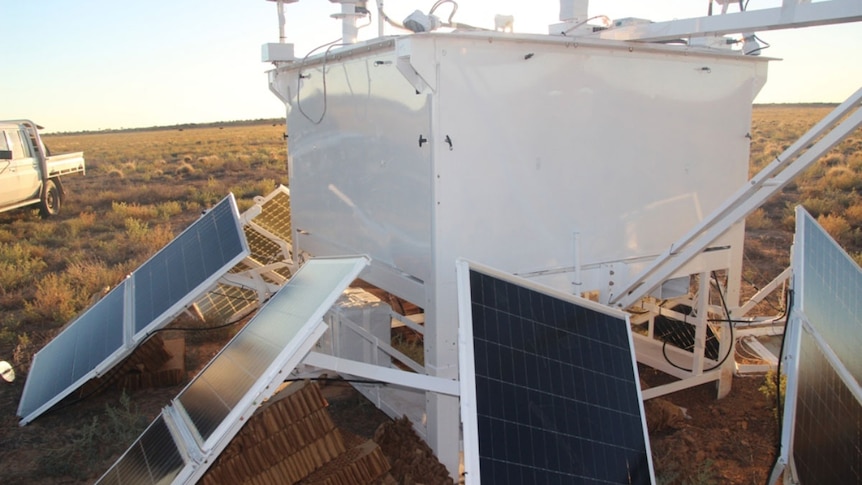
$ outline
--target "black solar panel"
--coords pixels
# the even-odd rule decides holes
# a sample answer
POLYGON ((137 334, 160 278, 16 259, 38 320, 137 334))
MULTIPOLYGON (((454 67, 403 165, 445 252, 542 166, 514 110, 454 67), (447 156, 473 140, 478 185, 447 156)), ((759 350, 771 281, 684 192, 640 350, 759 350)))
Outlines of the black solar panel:
POLYGON ((140 333, 149 325, 174 307, 186 296, 227 265, 244 250, 242 236, 231 200, 227 197, 135 271, 135 334, 140 333))
POLYGON ((796 360, 796 370, 791 364, 787 387, 792 388, 791 381, 796 380, 796 396, 788 395, 788 409, 795 407, 795 422, 789 423, 794 428, 792 447, 794 468, 800 483, 862 483, 862 401, 860 387, 862 380, 862 354, 858 351, 862 345, 862 270, 813 218, 800 207, 797 211, 796 240, 794 250, 794 284, 798 309, 806 323, 798 334, 799 352, 791 357, 796 360))
POLYGON ((171 483, 185 465, 185 461, 179 452, 169 429, 162 416, 158 416, 148 428, 107 473, 96 482, 100 485, 116 485, 133 483, 138 485, 151 484, 164 484, 171 483))
POLYGON ((240 224, 233 195, 229 195, 135 271, 132 275, 71 323, 35 356, 22 395, 18 410, 22 425, 30 422, 89 379, 109 368, 128 355, 150 330, 163 326, 218 278, 249 253, 240 224))
POLYGON ((862 483, 862 464, 860 446, 862 442, 859 425, 862 421, 862 407, 848 387, 844 384, 815 341, 806 331, 801 334, 800 365, 805 367, 799 375, 795 430, 794 459, 797 476, 802 484, 821 483, 862 483))
POLYGON ((480 480, 492 484, 565 484, 580 483, 647 484, 652 482, 651 462, 626 317, 611 310, 598 311, 593 304, 578 304, 471 269, 469 274, 472 318, 472 341, 480 480))

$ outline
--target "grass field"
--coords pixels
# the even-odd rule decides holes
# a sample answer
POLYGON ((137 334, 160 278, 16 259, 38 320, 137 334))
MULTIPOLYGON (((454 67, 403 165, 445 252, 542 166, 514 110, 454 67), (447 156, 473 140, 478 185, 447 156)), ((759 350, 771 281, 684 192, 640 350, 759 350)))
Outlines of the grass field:
MULTIPOLYGON (((68 195, 59 217, 42 221, 34 209, 0 214, 0 360, 8 360, 24 369, 31 356, 67 322, 190 224, 202 211, 233 191, 241 211, 250 206, 254 197, 267 194, 279 184, 288 184, 283 124, 269 122, 250 125, 46 136, 46 142, 54 153, 84 150, 88 168, 86 176, 71 176, 63 179, 68 195)), ((746 270, 746 277, 758 286, 766 283, 787 265, 794 206, 801 202, 858 261, 862 261, 862 133, 857 132, 747 219, 746 258, 755 268, 746 270)), ((770 162, 832 108, 824 107, 767 106, 755 108, 752 130, 751 173, 770 162)), ((113 411, 120 421, 136 417, 121 406, 113 411)), ((34 473, 52 477, 51 470, 37 468, 34 473)), ((99 462, 92 469, 105 469, 99 462)))
POLYGON ((86 134, 63 136, 48 136, 44 139, 54 152, 84 151, 87 162, 87 176, 69 176, 63 180, 68 195, 59 218, 41 221, 32 209, 0 214, 0 357, 8 359, 15 347, 33 333, 50 332, 73 317, 106 288, 114 285, 198 217, 201 212, 233 191, 241 211, 250 206, 255 196, 268 194, 279 184, 287 184, 284 125, 268 123, 258 125, 86 134))
MULTIPOLYGON (((33 335, 51 334, 109 287, 114 285, 228 192, 234 192, 241 211, 251 205, 254 196, 267 194, 278 184, 288 184, 283 123, 262 122, 243 126, 223 126, 46 136, 46 141, 55 153, 84 150, 88 165, 87 176, 71 176, 63 179, 68 195, 60 217, 48 221, 38 218, 34 209, 0 214, 0 358, 9 359, 22 341, 30 349, 33 335)), ((748 218, 747 256, 754 262, 772 258, 776 268, 786 266, 787 250, 771 243, 776 233, 792 234, 794 206, 801 202, 859 262, 862 258, 862 137, 856 133, 748 218)), ((805 131, 830 111, 829 107, 789 106, 755 107, 751 136, 751 173, 769 163, 805 131)), ((774 267, 748 274, 753 279, 771 278, 774 267)))

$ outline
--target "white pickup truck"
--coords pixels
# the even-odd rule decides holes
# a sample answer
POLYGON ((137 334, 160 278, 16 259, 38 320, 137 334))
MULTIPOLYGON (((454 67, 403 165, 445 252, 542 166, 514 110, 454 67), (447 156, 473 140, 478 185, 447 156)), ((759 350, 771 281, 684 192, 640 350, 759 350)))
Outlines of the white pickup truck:
POLYGON ((58 214, 65 196, 65 192, 59 178, 62 175, 85 172, 85 161, 81 152, 50 156, 38 132, 39 126, 28 120, 0 121, 0 212, 38 204, 42 217, 48 217, 58 214))

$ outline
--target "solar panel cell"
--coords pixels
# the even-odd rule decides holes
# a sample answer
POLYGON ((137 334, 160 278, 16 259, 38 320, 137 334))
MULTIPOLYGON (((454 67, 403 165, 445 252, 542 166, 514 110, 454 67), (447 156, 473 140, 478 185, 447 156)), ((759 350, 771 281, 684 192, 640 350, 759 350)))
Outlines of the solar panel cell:
POLYGON ((200 286, 212 275, 224 269, 245 249, 233 206, 226 199, 204 215, 194 224, 142 265, 134 274, 135 324, 135 333, 139 334, 165 313, 171 311, 188 294, 200 286))
POLYGON ((83 377, 102 361, 123 346, 123 302, 125 285, 124 281, 69 325, 40 351, 34 358, 17 413, 21 416, 28 416, 65 389, 83 377))
POLYGON ((794 416, 791 450, 796 473, 801 483, 862 483, 862 403, 859 383, 862 376, 862 358, 859 353, 862 337, 862 271, 804 209, 797 208, 797 244, 794 250, 794 283, 799 309, 794 321, 802 330, 791 333, 799 346, 798 356, 791 355, 798 363, 798 372, 788 377, 788 393, 795 387, 797 396, 788 396, 788 415, 794 416), (792 379, 798 380, 793 387, 792 379))
POLYGON ((113 468, 98 481, 99 485, 150 484, 169 484, 178 474, 186 462, 179 453, 175 443, 163 418, 160 415, 119 460, 117 466, 113 468))
POLYGON ((96 374, 97 367, 126 356, 147 336, 146 332, 164 324, 184 307, 195 299, 194 293, 202 291, 248 253, 240 227, 233 195, 227 197, 146 262, 130 276, 68 326, 37 354, 31 367, 18 410, 23 425, 29 422, 96 374), (131 319, 126 317, 127 296, 132 303, 131 319))
POLYGON ((461 318, 469 323, 471 368, 473 374, 461 382, 475 381, 474 389, 462 390, 462 402, 469 403, 463 413, 476 413, 477 450, 465 450, 465 454, 477 453, 480 479, 486 483, 652 483, 652 470, 626 318, 622 313, 600 309, 594 304, 561 297, 524 284, 514 278, 471 266, 469 272, 470 316, 461 318), (464 396, 475 392, 475 408, 464 396))
MULTIPOLYGON (((196 433, 203 441, 185 442, 194 456, 204 457, 191 468, 181 459, 178 472, 176 457, 180 456, 176 444, 167 442, 163 433, 151 439, 144 436, 103 476, 102 483, 121 483, 114 478, 131 472, 141 477, 141 463, 148 463, 152 454, 147 445, 159 441, 166 450, 158 476, 168 477, 168 482, 182 470, 185 482, 192 482, 202 475, 214 458, 227 444, 245 420, 262 401, 272 396, 277 386, 300 360, 322 333, 324 314, 348 285, 368 263, 366 257, 308 261, 294 276, 254 317, 175 399, 174 405, 165 411, 176 417, 174 422, 180 436, 192 436, 196 433)), ((157 423, 164 420, 164 412, 151 427, 161 429, 157 423)), ((130 482, 123 479, 122 483, 138 483, 134 479, 130 482)), ((166 426, 167 438, 173 438, 166 426)))

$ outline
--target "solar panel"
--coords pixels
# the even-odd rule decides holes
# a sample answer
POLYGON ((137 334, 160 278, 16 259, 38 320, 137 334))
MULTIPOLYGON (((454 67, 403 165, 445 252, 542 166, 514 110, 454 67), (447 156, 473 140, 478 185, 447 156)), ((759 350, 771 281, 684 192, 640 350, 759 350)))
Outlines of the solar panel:
POLYGON ((645 484, 653 482, 653 471, 627 315, 589 301, 556 292, 518 278, 463 261, 459 263, 459 292, 462 418, 464 426, 465 470, 468 483, 594 483, 645 484))
POLYGON ((254 205, 242 214, 243 230, 250 252, 246 259, 232 268, 229 273, 248 277, 250 282, 263 283, 267 288, 252 288, 222 281, 195 302, 198 311, 209 321, 224 322, 246 313, 259 304, 258 289, 260 294, 269 293, 272 287, 280 287, 290 278, 291 248, 290 243, 289 192, 286 187, 280 186, 265 197, 256 197, 254 205))
POLYGON ((859 349, 862 344, 862 271, 814 219, 800 207, 797 211, 797 231, 793 263, 794 275, 795 307, 788 331, 791 349, 788 366, 791 370, 788 376, 782 451, 776 469, 791 456, 799 483, 862 483, 862 387, 860 381, 862 366, 859 349))
POLYGON ((258 299, 257 292, 249 288, 242 288, 225 284, 219 283, 214 288, 200 298, 195 302, 200 312, 208 322, 227 322, 246 312, 249 308, 258 304, 258 299))
POLYGON ((153 256, 107 295, 73 321, 34 357, 18 409, 22 425, 30 422, 91 378, 110 368, 133 351, 137 344, 144 340, 150 331, 166 324, 220 277, 249 253, 239 222, 235 199, 229 195, 153 256))
POLYGON ((262 205, 263 210, 258 216, 253 219, 253 225, 267 233, 290 244, 292 240, 290 210, 290 202, 289 191, 284 186, 279 186, 274 192, 267 197, 262 205))
MULTIPOLYGON (((168 471, 149 480, 142 474, 126 475, 122 470, 137 469, 147 448, 143 443, 146 433, 117 461, 98 483, 167 483, 174 480, 180 483, 192 483, 199 478, 259 405, 271 396, 278 386, 311 348, 326 328, 321 319, 344 290, 368 263, 367 257, 316 259, 308 261, 174 400, 157 419, 172 423, 168 428, 174 442, 172 449, 162 453, 162 461, 154 468, 168 471), (174 464, 177 456, 184 456, 182 469, 176 471, 174 464)), ((161 439, 162 446, 171 445, 165 439, 161 439)))
POLYGON ((236 264, 237 254, 248 254, 247 244, 239 228, 235 203, 231 195, 205 214, 193 225, 146 262, 134 274, 135 335, 137 336, 163 321, 166 315, 171 316, 189 304, 184 297, 198 288, 213 275, 225 271, 236 264))
POLYGON ((832 350, 852 374, 858 383, 862 383, 862 332, 862 271, 846 253, 807 212, 802 211, 802 233, 804 240, 803 265, 801 273, 802 290, 798 295, 801 309, 832 350))
POLYGON ((862 483, 862 406, 838 374, 810 334, 803 332, 801 336, 799 386, 796 401, 796 416, 793 451, 796 474, 802 484, 829 483, 862 483))
POLYGON ((165 421, 164 417, 160 414, 116 464, 102 477, 98 483, 109 485, 118 485, 127 483, 144 484, 166 484, 171 483, 185 465, 187 461, 180 452, 165 421))

